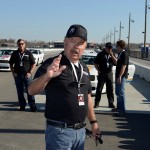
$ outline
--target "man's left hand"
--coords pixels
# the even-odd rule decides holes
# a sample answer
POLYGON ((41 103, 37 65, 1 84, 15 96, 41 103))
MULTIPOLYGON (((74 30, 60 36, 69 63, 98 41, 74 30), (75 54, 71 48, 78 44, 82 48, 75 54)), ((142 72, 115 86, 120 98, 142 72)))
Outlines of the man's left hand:
POLYGON ((32 74, 31 73, 27 73, 26 76, 26 78, 30 78, 32 74))
POLYGON ((95 140, 96 138, 96 136, 100 136, 101 134, 100 127, 99 129, 98 123, 95 123, 91 125, 92 136, 95 140))

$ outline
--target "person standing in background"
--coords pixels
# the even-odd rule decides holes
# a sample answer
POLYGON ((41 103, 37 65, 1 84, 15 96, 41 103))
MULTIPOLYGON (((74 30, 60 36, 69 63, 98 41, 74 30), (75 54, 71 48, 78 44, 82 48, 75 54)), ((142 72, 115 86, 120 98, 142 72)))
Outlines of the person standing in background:
POLYGON ((10 68, 14 78, 17 91, 18 98, 19 102, 19 111, 24 111, 26 106, 26 101, 24 95, 24 87, 26 88, 28 101, 30 108, 31 112, 36 112, 37 110, 35 103, 35 99, 34 96, 29 95, 28 90, 27 91, 30 81, 31 83, 32 78, 32 74, 35 67, 35 60, 31 52, 26 49, 25 41, 22 39, 18 39, 17 43, 18 47, 18 49, 12 53, 9 63, 10 64, 10 68))
POLYGON ((113 111, 118 111, 119 113, 119 115, 124 115, 125 111, 125 86, 126 80, 128 77, 128 69, 129 61, 129 57, 126 51, 125 50, 125 45, 126 45, 124 41, 122 40, 120 40, 116 42, 116 48, 118 55, 116 69, 115 84, 116 88, 117 102, 117 109, 113 109, 113 111))
POLYGON ((96 59, 94 61, 94 65, 98 72, 98 82, 96 91, 95 102, 94 108, 98 108, 100 103, 102 90, 105 83, 106 83, 106 90, 108 102, 108 107, 111 108, 115 108, 114 101, 113 83, 113 75, 112 68, 117 62, 115 57, 112 51, 113 46, 112 45, 109 41, 107 44, 106 42, 105 49, 103 51, 98 53, 96 59))

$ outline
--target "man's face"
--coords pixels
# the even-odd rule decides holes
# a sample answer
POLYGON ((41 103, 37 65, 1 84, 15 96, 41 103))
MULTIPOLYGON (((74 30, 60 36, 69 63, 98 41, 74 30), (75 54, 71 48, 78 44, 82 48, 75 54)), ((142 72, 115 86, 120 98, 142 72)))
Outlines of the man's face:
POLYGON ((72 62, 77 62, 79 60, 83 53, 87 45, 87 42, 82 39, 79 37, 73 37, 71 38, 65 38, 64 43, 64 51, 67 58, 72 62))
POLYGON ((112 48, 107 48, 106 46, 105 51, 109 54, 111 51, 112 53, 112 48))
POLYGON ((25 49, 25 42, 24 41, 20 41, 18 44, 18 47, 21 52, 23 52, 25 49))
POLYGON ((116 45, 117 54, 118 53, 122 50, 121 49, 119 45, 118 45, 116 45))

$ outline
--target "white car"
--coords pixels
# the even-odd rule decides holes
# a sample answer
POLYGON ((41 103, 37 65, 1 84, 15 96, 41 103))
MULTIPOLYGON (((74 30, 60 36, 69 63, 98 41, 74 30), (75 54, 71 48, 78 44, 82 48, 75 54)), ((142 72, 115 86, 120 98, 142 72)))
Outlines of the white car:
POLYGON ((44 62, 44 53, 40 51, 42 50, 35 49, 29 49, 33 55, 34 59, 35 57, 35 62, 37 66, 42 63, 44 62))
MULTIPOLYGON (((94 60, 98 53, 93 50, 85 50, 81 58, 84 63, 86 64, 89 69, 90 75, 90 79, 92 87, 92 95, 95 95, 96 94, 96 90, 98 81, 98 73, 94 65, 94 60)), ((104 85, 102 92, 102 93, 106 93, 106 86, 104 85)))
MULTIPOLYGON (((135 65, 131 63, 129 63, 128 70, 128 77, 126 82, 130 83, 133 79, 135 71, 135 65)), ((116 66, 113 66, 113 70, 112 68, 113 74, 113 80, 115 83, 115 78, 116 66)))
MULTIPOLYGON (((88 66, 90 74, 90 78, 92 87, 92 95, 95 95, 96 94, 96 90, 98 81, 98 73, 94 65, 94 60, 98 53, 93 50, 85 50, 85 52, 83 54, 81 60, 82 58, 83 62, 86 62, 84 63, 88 66)), ((128 77, 127 82, 131 82, 133 79, 133 78, 135 71, 135 65, 130 63, 128 69, 128 75, 129 73, 128 77)), ((115 78, 116 66, 113 66, 112 70, 113 72, 113 81, 115 84, 115 78)), ((106 93, 106 86, 105 83, 102 91, 102 93, 106 93)))
POLYGON ((11 49, 5 48, 7 49, 0 49, 0 71, 10 71, 10 66, 9 62, 11 55, 14 51, 15 50, 17 49, 11 49))

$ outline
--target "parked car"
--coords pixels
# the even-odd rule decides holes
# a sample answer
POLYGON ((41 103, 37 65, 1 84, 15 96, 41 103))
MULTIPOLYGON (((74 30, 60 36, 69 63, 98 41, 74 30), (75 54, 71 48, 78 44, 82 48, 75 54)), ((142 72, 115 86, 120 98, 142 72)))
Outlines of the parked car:
MULTIPOLYGON (((90 79, 92 87, 92 95, 95 95, 96 94, 96 90, 98 81, 98 73, 94 65, 94 60, 97 55, 97 52, 93 50, 85 50, 81 58, 84 63, 86 64, 89 69, 90 75, 90 79)), ((102 93, 106 93, 106 86, 104 85, 102 92, 102 93)))
MULTIPOLYGON (((135 65, 131 63, 129 63, 128 70, 128 77, 126 82, 130 83, 133 79, 135 71, 135 65)), ((113 72, 113 80, 115 83, 115 78, 116 66, 113 66, 113 70, 112 68, 113 72)))
POLYGON ((14 50, 17 50, 15 49, 9 49, 5 48, 7 49, 0 49, 0 71, 10 71, 10 67, 9 62, 11 55, 12 54, 14 50))
MULTIPOLYGON (((94 60, 98 53, 93 50, 85 50, 85 51, 82 56, 81 58, 86 65, 87 63, 87 65, 89 69, 90 74, 90 78, 92 87, 92 95, 95 95, 96 93, 97 84, 98 80, 98 73, 94 65, 94 60)), ((127 81, 128 82, 130 83, 133 79, 133 78, 135 71, 135 65, 130 63, 128 69, 128 75, 129 73, 127 81)), ((112 70, 113 72, 113 81, 115 84, 115 78, 116 66, 113 66, 112 70)), ((106 93, 106 86, 105 83, 102 91, 102 93, 106 93)))
POLYGON ((33 55, 34 59, 35 57, 35 62, 37 66, 42 63, 43 63, 44 59, 44 53, 40 51, 42 50, 34 49, 29 49, 33 55))

